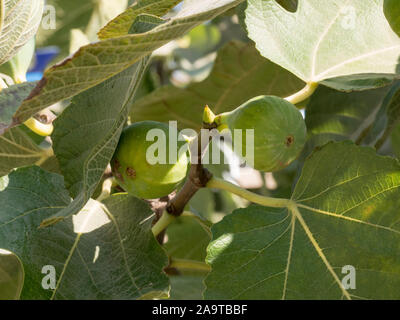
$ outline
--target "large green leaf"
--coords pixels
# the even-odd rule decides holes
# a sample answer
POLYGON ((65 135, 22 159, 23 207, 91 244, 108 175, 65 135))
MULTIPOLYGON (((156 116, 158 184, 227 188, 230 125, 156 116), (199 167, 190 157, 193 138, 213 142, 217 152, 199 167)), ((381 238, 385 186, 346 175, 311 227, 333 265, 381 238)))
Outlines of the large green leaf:
POLYGON ((54 123, 55 129, 53 134, 54 150, 65 178, 66 186, 75 199, 71 205, 58 213, 59 217, 68 216, 75 213, 81 209, 91 197, 105 170, 116 148, 122 129, 126 122, 128 109, 146 66, 148 58, 146 58, 111 79, 104 82, 99 85, 84 92, 74 98, 69 106, 54 123))
POLYGON ((363 0, 299 0, 297 11, 293 13, 285 10, 275 0, 249 0, 246 12, 246 22, 249 36, 256 44, 262 55, 285 68, 307 82, 319 82, 323 80, 340 76, 369 73, 390 74, 399 74, 400 39, 390 26, 383 12, 384 0, 367 1, 363 0))
POLYGON ((130 299, 143 297, 166 296, 168 289, 168 279, 162 270, 168 263, 168 259, 151 232, 151 221, 150 217, 153 213, 145 202, 124 194, 116 195, 106 200, 103 205, 93 200, 77 215, 49 228, 37 229, 41 221, 69 203, 70 199, 63 185, 62 176, 48 173, 36 167, 18 169, 3 179, 3 186, 0 190, 0 246, 17 254, 23 263, 25 271, 25 283, 22 295, 23 299, 130 299), (45 276, 42 272, 43 266, 54 266, 56 273, 56 289, 44 289, 41 282, 45 276))
POLYGON ((20 167, 33 164, 40 160, 44 155, 43 150, 37 146, 37 145, 20 126, 9 129, 4 135, 0 135, 0 176, 6 175, 14 168, 20 167))
POLYGON ((103 40, 127 35, 133 23, 137 17, 141 14, 149 14, 161 17, 167 13, 176 5, 183 0, 139 0, 133 5, 124 12, 108 23, 105 27, 100 30, 98 34, 99 38, 103 40))
POLYGON ((292 197, 293 202, 289 209, 272 209, 256 206, 237 210, 212 228, 214 241, 209 245, 207 261, 212 265, 212 271, 206 280, 207 289, 204 297, 212 299, 400 299, 400 216, 398 210, 400 203, 400 165, 396 159, 378 156, 373 149, 355 146, 352 142, 329 143, 315 152, 306 162, 292 197), (345 287, 341 283, 349 284, 346 279, 346 266, 355 267, 355 287, 345 287))
POLYGON ((232 110, 252 97, 259 95, 272 94, 283 97, 297 91, 303 86, 303 82, 285 70, 261 57, 253 45, 235 41, 228 44, 220 51, 213 70, 209 77, 201 83, 194 83, 184 89, 171 86, 165 86, 138 100, 132 105, 131 114, 133 121, 148 120, 163 121, 178 120, 180 126, 186 128, 201 128, 204 105, 208 104, 215 113, 219 113, 232 110))
POLYGON ((14 56, 17 51, 28 41, 34 36, 40 23, 42 16, 44 1, 40 0, 31 1, 29 0, 0 0, 0 65, 4 63, 14 56))
POLYGON ((207 0, 198 5, 180 11, 177 16, 165 23, 145 33, 127 35, 94 43, 83 47, 72 57, 46 71, 43 78, 18 110, 14 118, 17 123, 25 120, 38 111, 58 101, 71 97, 104 81, 123 71, 150 54, 156 49, 174 39, 183 35, 191 29, 200 24, 211 19, 238 4, 244 0, 207 0))

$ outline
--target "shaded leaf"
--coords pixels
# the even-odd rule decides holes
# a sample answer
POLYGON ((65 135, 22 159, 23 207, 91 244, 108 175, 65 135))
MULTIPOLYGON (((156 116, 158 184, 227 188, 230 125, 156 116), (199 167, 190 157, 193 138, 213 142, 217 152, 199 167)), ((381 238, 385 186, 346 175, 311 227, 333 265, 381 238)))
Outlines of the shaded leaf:
POLYGON ((40 160, 44 156, 44 152, 37 145, 20 126, 9 129, 0 137, 0 176, 6 175, 14 168, 20 167, 33 164, 40 160))
POLYGON ((352 75, 334 78, 323 80, 322 84, 333 89, 346 92, 358 91, 369 90, 373 89, 387 86, 391 84, 395 80, 399 78, 399 75, 395 75, 385 74, 387 75, 379 74, 355 74, 357 75, 352 75))
POLYGON ((52 136, 54 144, 54 150, 65 178, 66 186, 74 198, 74 202, 64 210, 58 213, 58 218, 74 214, 82 208, 91 197, 115 151, 122 129, 126 122, 127 116, 127 109, 138 86, 147 63, 146 58, 109 80, 104 82, 99 85, 84 92, 72 99, 71 105, 64 111, 54 123, 55 128, 52 136))
POLYGON ((37 82, 25 82, 25 83, 14 85, 8 88, 4 89, 0 92, 0 135, 4 133, 5 129, 12 125, 13 121, 12 117, 24 99, 28 97, 31 91, 35 86, 37 82))
POLYGON ((391 88, 384 100, 382 106, 377 114, 373 124, 369 135, 367 138, 367 143, 374 144, 378 151, 390 136, 392 132, 397 126, 400 122, 400 82, 396 82, 391 88))
POLYGON ((202 300, 202 294, 204 287, 203 281, 204 277, 202 276, 188 276, 171 276, 170 279, 171 284, 170 299, 173 300, 202 300))
POLYGON ((376 89, 359 92, 346 93, 337 91, 323 86, 320 86, 312 96, 307 106, 305 119, 308 133, 308 139, 306 148, 303 153, 303 158, 309 155, 315 147, 323 145, 332 140, 337 141, 350 139, 355 141, 373 122, 376 114, 381 107, 387 93, 390 89, 390 87, 376 89))
POLYGON ((181 217, 168 227, 166 234, 168 237, 168 241, 164 244, 165 249, 170 257, 178 259, 182 259, 204 261, 206 254, 206 250, 207 246, 210 241, 210 234, 192 217, 181 217))
POLYGON ((151 219, 148 219, 153 213, 145 202, 124 194, 113 196, 105 201, 104 206, 93 200, 77 215, 49 228, 37 229, 41 221, 69 203, 69 196, 63 185, 62 177, 56 174, 50 174, 36 167, 18 169, 5 178, 7 180, 0 192, 0 202, 5 205, 0 208, 0 246, 17 254, 22 261, 25 269, 25 283, 22 295, 22 299, 130 299, 153 296, 157 297, 166 296, 168 289, 168 279, 161 269, 168 264, 168 259, 151 232, 151 219), (42 266, 54 266, 56 273, 56 288, 47 290, 42 287, 42 266))

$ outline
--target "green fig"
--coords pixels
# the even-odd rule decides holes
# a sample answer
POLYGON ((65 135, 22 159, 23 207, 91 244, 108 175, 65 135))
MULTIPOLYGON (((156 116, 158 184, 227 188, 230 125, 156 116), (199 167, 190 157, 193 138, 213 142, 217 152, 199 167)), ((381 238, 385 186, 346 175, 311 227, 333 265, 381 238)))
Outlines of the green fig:
POLYGON ((248 164, 261 171, 268 172, 272 172, 280 170, 286 167, 298 157, 304 146, 306 141, 306 125, 301 113, 294 105, 281 98, 273 96, 259 96, 246 102, 233 111, 224 113, 216 116, 215 122, 220 130, 227 128, 231 130, 233 145, 235 148, 235 143, 241 144, 241 153, 248 164), (246 129, 254 129, 254 144, 247 143, 247 134, 246 129), (239 134, 234 132, 235 129, 240 129, 239 134), (241 141, 235 142, 241 136, 241 141))
POLYGON ((123 131, 115 153, 111 161, 112 171, 119 184, 126 192, 140 198, 147 199, 156 199, 167 195, 174 191, 185 178, 187 173, 189 164, 188 151, 179 153, 179 150, 183 151, 186 143, 185 141, 177 141, 176 145, 170 142, 170 134, 174 134, 171 141, 178 136, 177 129, 166 124, 152 121, 142 121, 126 127, 123 131), (154 141, 148 141, 148 134, 152 129, 154 133, 163 134, 165 138, 161 141, 154 138, 154 141), (176 152, 176 159, 172 161, 168 157, 171 150, 168 149, 173 148, 172 152, 176 152), (166 155, 165 161, 156 161, 160 156, 161 152, 166 155), (154 153, 155 142, 160 147, 154 153))

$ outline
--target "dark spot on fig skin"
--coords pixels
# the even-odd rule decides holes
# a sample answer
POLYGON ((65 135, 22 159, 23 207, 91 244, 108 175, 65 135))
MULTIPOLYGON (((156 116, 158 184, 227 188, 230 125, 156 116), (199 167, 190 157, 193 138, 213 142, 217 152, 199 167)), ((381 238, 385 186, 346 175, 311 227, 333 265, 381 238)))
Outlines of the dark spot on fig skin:
POLYGON ((287 147, 289 147, 294 143, 294 139, 295 140, 293 135, 290 135, 286 137, 286 139, 285 143, 287 147))
POLYGON ((136 178, 136 172, 133 168, 129 167, 126 170, 126 172, 129 178, 130 177, 132 179, 136 178))

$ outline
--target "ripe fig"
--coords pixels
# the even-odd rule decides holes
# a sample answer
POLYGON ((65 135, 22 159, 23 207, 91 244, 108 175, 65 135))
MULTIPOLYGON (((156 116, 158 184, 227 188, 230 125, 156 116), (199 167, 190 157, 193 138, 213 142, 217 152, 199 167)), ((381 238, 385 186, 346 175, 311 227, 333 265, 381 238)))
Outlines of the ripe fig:
POLYGON ((167 195, 176 189, 186 176, 189 164, 188 152, 183 152, 186 142, 181 140, 174 146, 175 143, 171 143, 169 138, 171 133, 177 135, 170 140, 175 142, 178 135, 177 129, 166 124, 152 121, 142 121, 126 127, 123 131, 115 153, 111 161, 112 170, 115 177, 119 184, 127 192, 142 199, 156 199, 167 195), (169 159, 170 152, 175 152, 176 159, 169 159), (148 134, 151 130, 155 134, 148 138, 148 134), (163 135, 166 138, 160 139, 159 135, 163 135), (164 154, 164 160, 158 161, 163 158, 162 154, 164 154), (153 147, 157 144, 157 148, 153 147), (174 149, 170 151, 170 147, 174 149))
POLYGON ((306 127, 305 122, 299 110, 292 104, 281 98, 273 96, 259 96, 246 102, 233 111, 221 114, 214 119, 220 131, 228 127, 231 131, 234 148, 235 142, 241 136, 241 152, 248 164, 253 166, 257 170, 268 172, 278 171, 286 167, 297 158, 303 148, 306 141, 306 127), (254 144, 246 144, 246 129, 254 129, 254 144), (241 129, 241 134, 239 130, 235 136, 234 129, 241 129))

